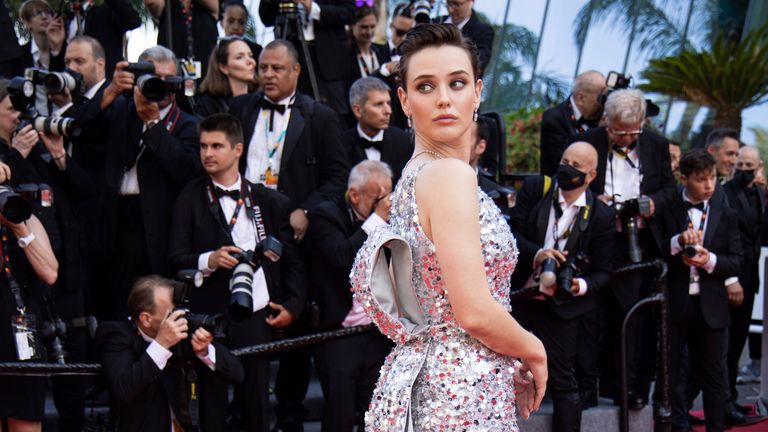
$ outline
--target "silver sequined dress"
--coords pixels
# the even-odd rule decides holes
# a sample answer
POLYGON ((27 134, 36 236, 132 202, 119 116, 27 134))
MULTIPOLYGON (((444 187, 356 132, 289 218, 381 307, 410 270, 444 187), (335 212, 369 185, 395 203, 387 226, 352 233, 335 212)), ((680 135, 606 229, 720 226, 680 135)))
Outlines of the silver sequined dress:
MULTIPOLYGON (((517 431, 514 385, 514 377, 518 363, 514 359, 493 352, 460 328, 455 319, 448 301, 434 246, 422 229, 419 221, 414 189, 415 180, 423 165, 401 178, 394 192, 389 228, 376 231, 361 249, 350 275, 354 293, 381 331, 397 344, 385 361, 365 419, 366 431, 517 431), (405 307, 387 307, 371 291, 370 267, 382 244, 392 244, 392 236, 396 236, 409 246, 412 257, 412 267, 409 271, 410 281, 405 289, 414 293, 415 315, 422 315, 423 326, 403 325, 404 320, 396 317, 405 307)), ((490 291, 494 299, 510 310, 509 298, 510 276, 517 261, 516 242, 500 212, 491 200, 478 188, 482 252, 490 291)), ((402 301, 402 294, 393 296, 392 302, 402 301)))

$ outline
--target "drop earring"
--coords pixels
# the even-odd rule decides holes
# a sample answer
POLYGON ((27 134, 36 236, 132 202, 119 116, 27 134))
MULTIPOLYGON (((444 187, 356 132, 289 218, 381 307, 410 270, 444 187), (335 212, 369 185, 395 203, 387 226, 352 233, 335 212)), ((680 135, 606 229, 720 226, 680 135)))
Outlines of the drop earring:
POLYGON ((413 124, 412 126, 412 121, 410 116, 408 116, 407 119, 407 124, 408 128, 412 128, 413 124))
POLYGON ((478 121, 478 112, 476 108, 473 113, 473 121, 476 122, 478 121))

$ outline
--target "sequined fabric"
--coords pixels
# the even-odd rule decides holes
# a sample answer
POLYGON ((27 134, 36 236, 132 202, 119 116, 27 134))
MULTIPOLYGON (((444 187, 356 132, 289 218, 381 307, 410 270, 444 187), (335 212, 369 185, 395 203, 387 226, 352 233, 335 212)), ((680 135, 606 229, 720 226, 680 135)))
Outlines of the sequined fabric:
MULTIPOLYGON (((397 344, 385 361, 365 419, 367 431, 517 431, 514 385, 514 377, 518 363, 514 359, 497 354, 463 331, 456 322, 447 298, 441 271, 432 242, 421 230, 413 185, 422 165, 401 179, 394 192, 389 227, 378 230, 370 236, 359 252, 350 276, 355 295, 382 332, 397 344), (390 315, 371 290, 372 269, 385 243, 395 237, 404 239, 410 247, 413 259, 410 286, 397 288, 415 291, 420 311, 408 317, 390 315), (423 325, 414 325, 422 319, 423 325)), ((510 311, 509 296, 510 276, 517 261, 516 242, 500 212, 491 200, 478 188, 482 250, 489 288, 494 299, 510 311)))

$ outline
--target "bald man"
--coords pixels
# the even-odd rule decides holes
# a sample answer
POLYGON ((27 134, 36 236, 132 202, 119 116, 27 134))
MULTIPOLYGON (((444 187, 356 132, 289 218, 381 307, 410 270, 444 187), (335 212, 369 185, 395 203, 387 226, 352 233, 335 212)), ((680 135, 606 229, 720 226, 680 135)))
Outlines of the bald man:
POLYGON ((547 349, 549 374, 548 391, 554 401, 553 431, 579 430, 582 407, 575 370, 580 351, 591 351, 593 364, 597 355, 596 335, 586 331, 581 321, 598 307, 598 291, 609 284, 614 243, 614 220, 612 210, 597 198, 588 187, 597 175, 597 154, 593 146, 584 142, 575 142, 566 149, 557 168, 555 179, 542 175, 527 177, 517 196, 517 203, 511 210, 511 224, 520 252, 516 269, 512 277, 512 290, 531 288, 532 295, 524 300, 514 301, 513 314, 525 328, 531 331, 541 339, 547 349), (558 268, 555 272, 562 276, 564 269, 576 260, 577 269, 571 282, 558 280, 556 284, 546 284, 546 277, 539 279, 542 265, 549 258, 557 261, 558 268), (594 344, 583 344, 581 339, 592 339, 594 344))
POLYGON ((598 101, 599 96, 606 89, 605 78, 599 71, 589 70, 579 75, 574 79, 571 96, 565 101, 556 106, 545 111, 542 118, 540 147, 541 151, 540 166, 541 174, 553 176, 558 168, 563 151, 572 137, 584 132, 588 129, 597 126, 602 112, 602 107, 598 101))
POLYGON ((732 324, 729 332, 727 364, 730 389, 730 406, 726 408, 726 422, 729 416, 736 416, 734 412, 739 410, 734 405, 739 397, 736 388, 736 379, 738 372, 738 362, 748 334, 755 295, 759 288, 758 264, 760 255, 762 222, 765 209, 763 188, 755 186, 755 175, 762 165, 758 150, 752 146, 743 146, 738 152, 732 179, 726 183, 723 188, 727 196, 730 207, 736 210, 743 253, 741 272, 738 276, 738 283, 726 283, 732 324))

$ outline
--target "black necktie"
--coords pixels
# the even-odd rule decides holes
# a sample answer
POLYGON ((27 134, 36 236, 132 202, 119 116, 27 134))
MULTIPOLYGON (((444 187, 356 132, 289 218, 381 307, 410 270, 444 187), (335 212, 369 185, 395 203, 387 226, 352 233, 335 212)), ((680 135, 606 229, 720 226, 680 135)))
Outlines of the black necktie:
POLYGON ((270 110, 269 132, 273 132, 274 117, 274 113, 277 112, 281 114, 285 113, 288 106, 287 105, 277 104, 271 102, 265 99, 262 103, 261 106, 262 109, 270 110))
POLYGON ((381 140, 377 141, 370 140, 365 138, 361 137, 361 142, 364 148, 367 149, 373 148, 377 150, 381 153, 383 147, 382 142, 381 140))
POLYGON ((691 208, 695 208, 702 212, 704 211, 704 204, 705 203, 701 202, 695 204, 688 201, 687 202, 686 200, 685 205, 686 210, 690 210, 691 208))
POLYGON ((238 190, 225 190, 217 186, 216 188, 215 186, 215 193, 216 197, 220 199, 225 196, 229 196, 231 198, 236 201, 240 198, 240 191, 238 190))

